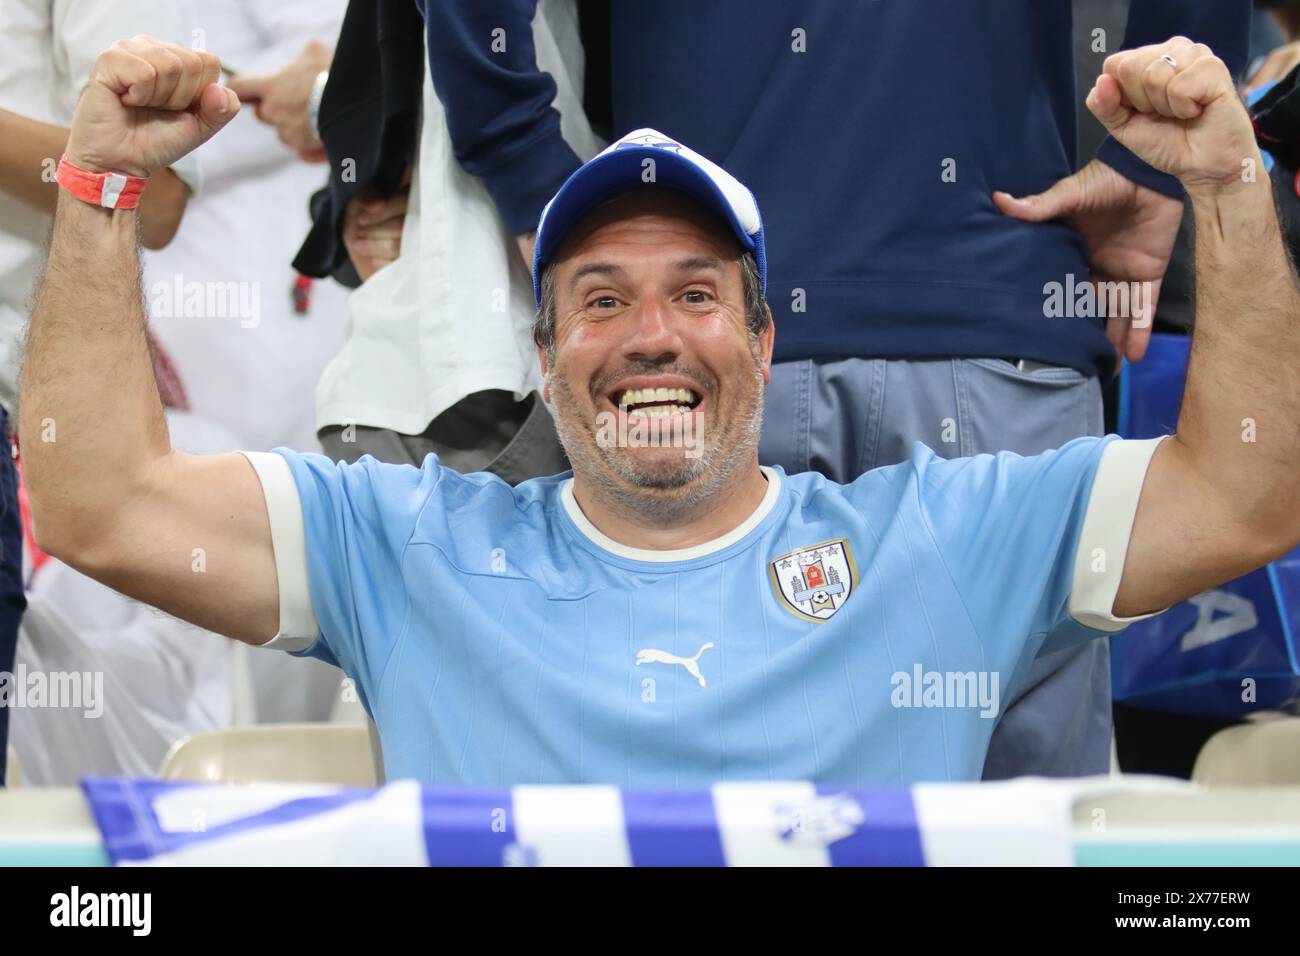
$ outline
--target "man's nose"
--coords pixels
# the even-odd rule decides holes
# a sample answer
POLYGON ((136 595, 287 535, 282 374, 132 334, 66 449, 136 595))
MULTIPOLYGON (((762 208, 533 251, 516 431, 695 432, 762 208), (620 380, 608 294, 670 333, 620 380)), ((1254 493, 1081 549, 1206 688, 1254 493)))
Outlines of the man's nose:
POLYGON ((683 350, 683 344, 669 303, 656 297, 640 301, 633 317, 633 325, 629 336, 624 342, 624 350, 627 357, 654 361, 679 355, 683 350))

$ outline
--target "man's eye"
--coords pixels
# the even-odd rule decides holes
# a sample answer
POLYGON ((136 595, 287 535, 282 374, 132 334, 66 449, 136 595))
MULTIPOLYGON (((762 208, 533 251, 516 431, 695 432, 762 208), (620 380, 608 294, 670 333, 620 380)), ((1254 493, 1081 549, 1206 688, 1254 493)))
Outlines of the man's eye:
POLYGON ((616 307, 617 301, 613 296, 600 296, 590 301, 588 307, 596 309, 606 309, 616 307))
POLYGON ((694 304, 704 303, 711 300, 712 296, 707 292, 703 290, 690 290, 684 294, 683 298, 688 302, 694 304))

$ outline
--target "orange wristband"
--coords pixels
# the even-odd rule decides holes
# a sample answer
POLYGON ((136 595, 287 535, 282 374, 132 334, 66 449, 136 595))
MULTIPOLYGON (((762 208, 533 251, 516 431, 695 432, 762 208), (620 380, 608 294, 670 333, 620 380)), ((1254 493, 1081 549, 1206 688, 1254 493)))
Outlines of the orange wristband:
POLYGON ((120 173, 91 173, 72 164, 63 156, 59 161, 56 177, 59 185, 77 198, 90 204, 107 208, 128 209, 137 207, 148 180, 120 173))

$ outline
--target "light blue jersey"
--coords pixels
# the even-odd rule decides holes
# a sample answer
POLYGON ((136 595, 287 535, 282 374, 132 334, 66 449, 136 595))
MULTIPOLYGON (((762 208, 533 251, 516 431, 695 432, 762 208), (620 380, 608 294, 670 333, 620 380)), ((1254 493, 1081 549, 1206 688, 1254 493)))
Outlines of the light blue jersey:
POLYGON ((718 781, 795 779, 849 785, 978 780, 991 733, 1035 654, 1124 627, 1111 613, 1143 478, 1156 443, 1082 438, 1041 456, 990 455, 947 461, 919 444, 909 462, 867 473, 848 486, 767 468, 767 496, 746 523, 711 544, 676 552, 638 551, 605 539, 576 506, 568 475, 530 481, 513 488, 489 474, 459 475, 428 458, 420 469, 365 460, 351 466, 288 451, 249 455, 266 491, 280 581, 282 631, 269 645, 338 663, 352 679, 380 731, 388 777, 481 787, 537 783, 605 783, 627 788, 699 787, 718 781))

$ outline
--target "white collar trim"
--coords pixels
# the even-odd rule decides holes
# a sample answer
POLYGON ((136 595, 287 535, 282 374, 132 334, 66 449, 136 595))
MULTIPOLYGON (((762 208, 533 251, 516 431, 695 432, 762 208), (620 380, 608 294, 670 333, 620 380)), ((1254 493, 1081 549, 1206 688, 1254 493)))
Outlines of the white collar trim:
POLYGON ((573 478, 566 479, 561 486, 561 500, 565 511, 582 534, 598 547, 618 557, 645 562, 670 563, 690 560, 721 551, 742 539, 767 517, 775 505, 780 492, 780 475, 768 466, 759 466, 767 479, 767 489, 758 506, 743 522, 722 536, 689 548, 670 550, 659 550, 636 548, 614 541, 594 526, 581 510, 573 493, 573 478))

